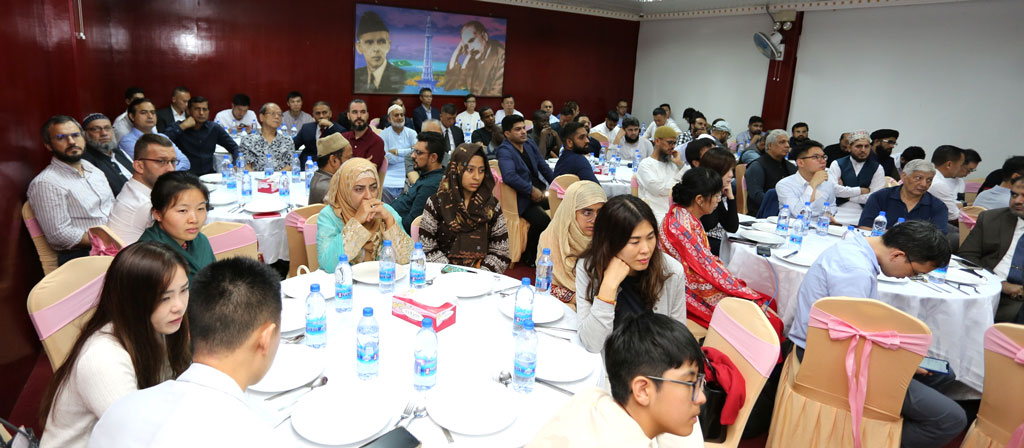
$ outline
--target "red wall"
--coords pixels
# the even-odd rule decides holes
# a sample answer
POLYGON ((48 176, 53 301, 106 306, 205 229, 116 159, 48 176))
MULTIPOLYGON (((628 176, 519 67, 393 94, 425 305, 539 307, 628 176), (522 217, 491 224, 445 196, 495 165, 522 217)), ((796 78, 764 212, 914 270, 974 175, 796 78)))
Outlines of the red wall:
MULTIPOLYGON (((124 109, 123 90, 130 85, 140 85, 159 107, 166 107, 173 87, 181 84, 210 99, 213 111, 228 108, 232 94, 242 92, 251 95, 254 107, 271 100, 283 105, 287 91, 300 90, 305 96, 307 112, 314 100, 327 99, 334 107, 336 117, 351 98, 355 2, 338 0, 218 2, 174 0, 128 2, 112 0, 83 1, 86 40, 73 40, 73 0, 35 0, 9 3, 0 21, 0 40, 5 56, 0 73, 7 82, 0 112, 0 212, 9 219, 1 221, 0 275, 0 416, 8 416, 40 349, 25 310, 25 297, 41 276, 38 260, 19 216, 29 180, 50 161, 38 135, 38 129, 48 116, 62 112, 80 118, 84 113, 101 111, 113 117, 124 109), (180 36, 189 36, 196 46, 189 49, 180 36)), ((382 4, 508 18, 505 91, 516 96, 517 109, 528 115, 545 99, 554 100, 557 110, 570 98, 580 103, 584 112, 599 116, 613 107, 618 98, 631 98, 639 23, 467 0, 388 0, 382 4)), ((361 95, 369 104, 372 117, 382 115, 390 95, 361 95)), ((435 108, 449 101, 462 108, 461 98, 435 96, 435 108)), ((480 99, 480 105, 498 106, 498 98, 480 99)), ((414 96, 403 97, 407 105, 419 105, 414 96)))

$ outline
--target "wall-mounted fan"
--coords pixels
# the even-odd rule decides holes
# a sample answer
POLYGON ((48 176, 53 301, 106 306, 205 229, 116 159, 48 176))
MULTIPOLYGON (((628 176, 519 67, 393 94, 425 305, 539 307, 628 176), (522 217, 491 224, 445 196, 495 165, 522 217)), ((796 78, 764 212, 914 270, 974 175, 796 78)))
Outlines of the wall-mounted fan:
POLYGON ((783 38, 781 34, 777 32, 772 32, 770 36, 760 32, 756 32, 753 36, 754 43, 763 56, 772 60, 782 60, 783 58, 785 44, 782 43, 783 38))

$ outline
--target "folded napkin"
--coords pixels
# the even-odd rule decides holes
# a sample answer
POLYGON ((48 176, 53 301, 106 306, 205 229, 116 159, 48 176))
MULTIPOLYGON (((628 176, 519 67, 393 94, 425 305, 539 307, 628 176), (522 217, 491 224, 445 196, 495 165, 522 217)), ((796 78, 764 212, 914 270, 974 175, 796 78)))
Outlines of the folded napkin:
POLYGON ((267 212, 265 213, 255 213, 252 215, 254 219, 263 218, 268 218, 281 217, 282 215, 278 212, 267 212))

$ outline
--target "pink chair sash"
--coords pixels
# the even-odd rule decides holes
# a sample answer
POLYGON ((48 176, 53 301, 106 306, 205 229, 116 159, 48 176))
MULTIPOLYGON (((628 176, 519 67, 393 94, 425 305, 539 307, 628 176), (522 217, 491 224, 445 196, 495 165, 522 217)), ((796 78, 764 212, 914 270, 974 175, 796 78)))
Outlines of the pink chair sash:
POLYGON ((976 219, 968 214, 961 210, 959 213, 959 221, 965 225, 969 229, 973 229, 976 223, 976 219))
MULTIPOLYGON (((317 236, 317 220, 306 220, 303 224, 300 230, 302 232, 305 245, 315 245, 317 242, 316 238, 317 236)), ((334 213, 328 208, 323 209, 330 213, 334 213)))
POLYGON ((235 229, 225 232, 221 234, 208 237, 209 241, 214 253, 217 254, 241 248, 253 244, 257 244, 257 237, 255 231, 248 225, 244 225, 235 229))
MULTIPOLYGON (((985 332, 984 349, 1005 356, 1012 359, 1019 364, 1024 365, 1024 347, 1019 345, 995 327, 991 327, 985 332)), ((1024 422, 1015 429, 1007 446, 1017 448, 1024 447, 1024 422)))
POLYGON ((297 228, 296 229, 301 232, 303 225, 306 221, 306 218, 302 216, 298 213, 296 211, 292 211, 286 215, 285 220, 285 226, 297 228))
POLYGON ((780 347, 760 339, 745 328, 724 310, 716 309, 712 316, 709 326, 719 334, 735 349, 764 377, 768 378, 778 360, 780 347))
POLYGON ((830 337, 833 341, 851 339, 846 356, 845 364, 848 381, 848 398, 852 420, 852 428, 855 448, 861 448, 861 424, 866 396, 870 359, 870 352, 874 344, 890 350, 903 349, 925 356, 933 338, 930 334, 902 334, 895 331, 865 332, 842 320, 816 307, 812 307, 809 320, 809 326, 828 330, 830 337), (859 374, 855 375, 856 346, 861 337, 865 339, 860 358, 859 374))
POLYGON ((40 340, 46 339, 67 325, 90 309, 97 305, 104 282, 105 274, 100 275, 59 301, 48 306, 30 315, 40 340))
POLYGON ((34 238, 45 235, 44 234, 36 218, 32 218, 24 221, 27 228, 30 234, 31 238, 34 238))
POLYGON ((978 182, 965 182, 965 193, 977 193, 980 189, 982 184, 978 182))
POLYGON ((499 170, 493 169, 492 167, 491 171, 496 183, 498 184, 502 183, 502 178, 499 170))
POLYGON ((91 245, 90 256, 116 256, 118 252, 122 249, 118 244, 112 242, 109 246, 102 238, 94 237, 90 241, 91 245))
POLYGON ((560 199, 564 198, 565 193, 565 189, 563 186, 556 182, 552 182, 549 187, 550 189, 554 190, 558 198, 560 199))
POLYGON ((631 179, 631 188, 639 188, 639 184, 636 176, 633 176, 631 179))

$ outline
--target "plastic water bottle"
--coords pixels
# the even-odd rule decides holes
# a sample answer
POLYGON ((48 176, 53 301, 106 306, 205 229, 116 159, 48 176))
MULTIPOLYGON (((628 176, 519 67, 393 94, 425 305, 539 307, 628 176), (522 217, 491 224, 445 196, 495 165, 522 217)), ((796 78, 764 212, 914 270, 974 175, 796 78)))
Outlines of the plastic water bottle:
POLYGON ((264 173, 266 178, 270 178, 274 173, 274 168, 271 154, 267 154, 264 167, 264 173))
POLYGON ((541 257, 536 264, 536 275, 535 282, 537 294, 550 294, 553 272, 553 261, 551 257, 551 252, 550 248, 544 248, 541 257))
POLYGON ((251 201, 252 197, 252 183, 251 176, 248 170, 243 170, 241 185, 241 197, 243 203, 247 203, 251 201))
POLYGON ((233 121, 228 129, 229 129, 230 135, 233 137, 237 136, 238 132, 237 121, 233 121))
POLYGON ((422 242, 417 241, 411 254, 409 267, 410 271, 410 285, 415 289, 423 289, 426 285, 426 264, 425 255, 422 249, 422 242))
POLYGON ((898 219, 896 225, 899 225, 905 222, 906 220, 905 218, 901 217, 899 218, 898 219))
POLYGON ((790 230, 790 222, 791 212, 788 205, 783 205, 783 206, 779 213, 777 221, 776 232, 779 236, 788 237, 790 230))
POLYGON ((610 155, 608 162, 608 173, 614 178, 616 174, 618 164, 616 155, 610 155))
POLYGON ((929 283, 944 284, 947 273, 948 266, 942 266, 935 269, 928 274, 928 279, 929 283))
POLYGON ((279 193, 280 199, 286 203, 286 204, 290 204, 290 183, 287 171, 282 171, 280 180, 279 189, 279 193))
POLYGON ((239 153, 236 158, 235 168, 235 172, 237 175, 241 175, 242 171, 246 170, 245 169, 245 165, 244 156, 240 153, 239 153))
POLYGON ((800 250, 802 247, 802 243, 804 235, 803 229, 805 228, 806 219, 803 214, 799 214, 790 226, 789 247, 792 250, 800 250))
POLYGON ((848 240, 853 239, 854 235, 855 237, 856 231, 855 226, 851 225, 848 225, 848 226, 842 237, 843 240, 848 240))
POLYGON ((515 295, 515 303, 513 323, 513 332, 516 336, 523 329, 525 321, 532 321, 532 313, 533 309, 534 293, 530 285, 530 279, 524 277, 520 286, 515 295))
POLYGON ((324 297, 320 292, 320 286, 317 282, 310 286, 310 293, 306 299, 306 309, 305 318, 306 320, 304 341, 306 346, 319 349, 326 347, 326 305, 324 297))
POLYGON ((887 220, 885 211, 880 211, 878 216, 874 219, 873 224, 871 236, 880 236, 884 234, 886 230, 888 221, 887 220))
POLYGON ((430 389, 435 386, 437 379, 438 341, 436 333, 433 327, 433 320, 430 318, 422 318, 421 327, 416 336, 414 344, 414 386, 416 390, 423 391, 430 389))
POLYGON ((233 168, 234 168, 229 155, 225 155, 222 159, 220 172, 222 177, 221 181, 227 183, 229 180, 234 178, 233 174, 234 172, 233 168))
POLYGON ((356 343, 357 359, 357 374, 360 379, 365 380, 369 380, 377 377, 379 369, 379 326, 373 315, 373 307, 365 307, 363 310, 363 316, 360 320, 357 327, 356 343))
POLYGON ((296 183, 301 182, 302 168, 298 152, 292 154, 291 162, 292 182, 296 183))
POLYGON ((812 208, 809 201, 805 201, 803 208, 800 210, 799 215, 802 215, 804 218, 803 225, 801 231, 802 235, 805 236, 808 234, 811 222, 814 221, 812 208))
POLYGON ((825 202, 823 208, 822 212, 819 216, 817 222, 817 235, 822 236, 827 236, 832 216, 829 202, 825 202))
POLYGON ((338 263, 334 271, 335 285, 335 309, 337 313, 344 313, 352 311, 353 293, 353 273, 347 255, 343 253, 339 256, 338 263))
POLYGON ((527 319, 523 325, 523 329, 516 335, 515 342, 515 352, 513 382, 513 387, 516 391, 524 393, 530 393, 533 389, 535 382, 538 340, 532 319, 527 319))
POLYGON ((307 190, 310 188, 311 180, 317 168, 315 162, 313 162, 311 156, 307 156, 307 159, 304 166, 304 178, 307 190))
POLYGON ((633 173, 636 174, 641 160, 640 154, 638 149, 634 149, 634 155, 632 167, 633 173))
POLYGON ((603 145, 600 150, 599 157, 599 165, 604 165, 604 164, 606 160, 606 149, 603 145))
POLYGON ((290 133, 290 137, 293 138, 298 135, 298 130, 296 126, 294 124, 291 128, 290 133))
POLYGON ((391 240, 384 240, 379 260, 379 292, 382 294, 388 294, 393 293, 396 274, 395 255, 391 240))

